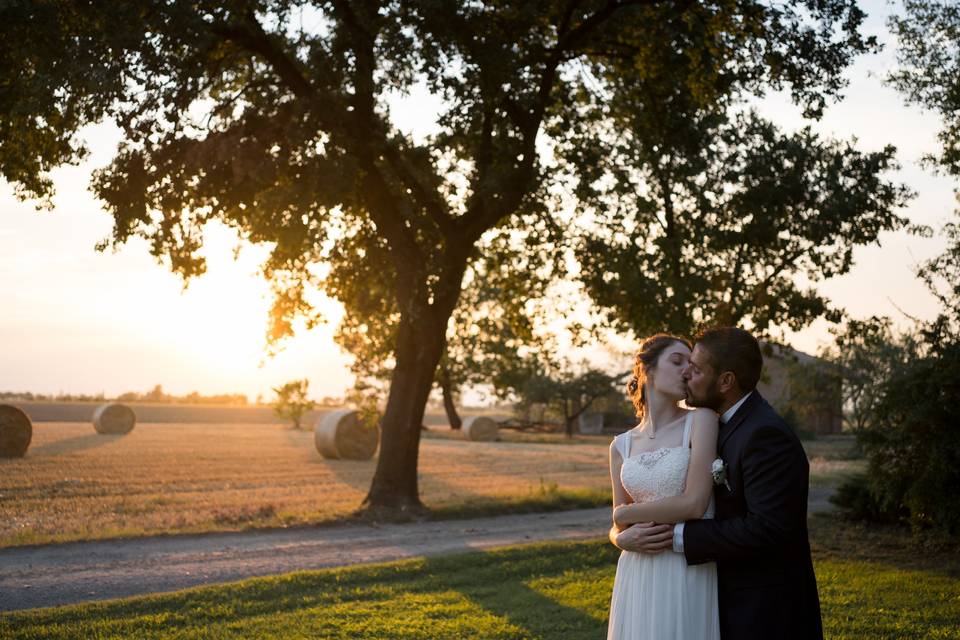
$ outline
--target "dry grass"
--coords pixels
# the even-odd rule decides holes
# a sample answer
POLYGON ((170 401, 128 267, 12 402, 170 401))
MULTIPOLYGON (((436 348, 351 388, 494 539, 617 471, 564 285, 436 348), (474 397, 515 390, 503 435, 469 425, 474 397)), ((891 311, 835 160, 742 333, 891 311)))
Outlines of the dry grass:
POLYGON ((863 455, 855 436, 851 434, 843 434, 841 435, 834 435, 820 436, 814 440, 803 441, 803 445, 808 455, 812 459, 820 458, 831 461, 854 460, 862 459, 863 455))
POLYGON ((863 472, 866 468, 866 462, 853 435, 822 436, 814 440, 804 441, 803 445, 810 459, 811 484, 815 486, 836 486, 847 477, 863 472))
MULTIPOLYGON (((34 440, 25 458, 0 461, 0 546, 159 533, 212 531, 312 523, 343 517, 356 509, 367 492, 376 461, 325 460, 315 451, 312 431, 295 431, 281 425, 233 424, 140 424, 127 436, 98 436, 90 424, 70 423, 36 423, 34 440)), ((474 443, 449 439, 424 439, 420 456, 420 495, 428 506, 442 509, 541 494, 544 487, 565 490, 582 489, 608 493, 607 440, 559 447, 550 444, 474 443)))
MULTIPOLYGON (((346 517, 360 505, 375 470, 375 461, 323 460, 314 448, 312 431, 294 431, 285 426, 256 424, 140 424, 127 436, 97 435, 89 423, 35 423, 34 441, 23 459, 0 459, 0 546, 154 534, 216 531, 316 523, 346 517)), ((424 435, 420 457, 420 489, 423 502, 443 515, 486 514, 525 500, 562 509, 571 492, 602 498, 610 493, 607 466, 609 436, 579 436, 569 441, 561 434, 503 434, 512 442, 467 442, 458 434, 433 430, 424 435)), ((813 484, 831 484, 862 462, 838 459, 827 445, 821 445, 811 465, 813 484)))
MULTIPOLYGON (((498 436, 498 442, 555 444, 565 445, 576 444, 589 444, 609 446, 612 436, 608 435, 588 435, 578 434, 568 437, 561 431, 525 431, 514 429, 499 429, 498 436)), ((465 440, 461 432, 450 430, 446 424, 442 426, 430 426, 428 431, 424 431, 422 435, 423 439, 440 440, 465 440)))

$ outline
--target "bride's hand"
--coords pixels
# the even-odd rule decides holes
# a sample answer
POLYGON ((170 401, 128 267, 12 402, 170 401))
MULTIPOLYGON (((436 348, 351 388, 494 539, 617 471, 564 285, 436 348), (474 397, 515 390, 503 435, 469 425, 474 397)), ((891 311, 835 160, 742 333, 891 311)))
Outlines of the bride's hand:
POLYGON ((613 523, 612 527, 616 532, 617 534, 621 533, 634 526, 645 527, 650 527, 656 524, 652 522, 648 522, 646 523, 622 524, 613 523))
POLYGON ((622 550, 641 552, 649 554, 657 554, 672 549, 673 525, 665 524, 656 524, 647 522, 629 526, 616 536, 615 545, 622 550))

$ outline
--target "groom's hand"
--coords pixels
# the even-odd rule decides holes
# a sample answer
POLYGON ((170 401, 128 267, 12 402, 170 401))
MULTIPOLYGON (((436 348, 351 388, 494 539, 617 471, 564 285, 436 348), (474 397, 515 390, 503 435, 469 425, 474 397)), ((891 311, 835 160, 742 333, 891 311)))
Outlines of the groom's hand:
POLYGON ((617 534, 614 543, 617 547, 623 550, 655 554, 672 549, 673 543, 673 524, 658 524, 649 522, 635 524, 625 529, 617 534))

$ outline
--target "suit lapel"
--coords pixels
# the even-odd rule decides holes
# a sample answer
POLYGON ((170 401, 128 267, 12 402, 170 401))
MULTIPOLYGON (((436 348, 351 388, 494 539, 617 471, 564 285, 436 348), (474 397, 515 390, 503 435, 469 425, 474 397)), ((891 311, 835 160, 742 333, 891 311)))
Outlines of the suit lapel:
POLYGON ((746 418, 759 403, 762 399, 758 391, 755 388, 751 394, 737 410, 730 420, 723 426, 718 435, 718 444, 717 449, 719 453, 725 442, 736 429, 743 423, 746 418))

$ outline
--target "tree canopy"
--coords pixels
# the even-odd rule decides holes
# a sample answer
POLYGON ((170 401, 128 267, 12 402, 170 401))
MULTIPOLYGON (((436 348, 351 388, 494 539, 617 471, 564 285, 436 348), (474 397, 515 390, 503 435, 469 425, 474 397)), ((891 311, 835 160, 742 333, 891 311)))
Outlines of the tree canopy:
POLYGON ((943 119, 944 126, 939 135, 942 148, 940 153, 930 155, 929 159, 953 176, 960 176, 960 6, 956 2, 928 0, 905 0, 903 14, 891 16, 889 25, 897 38, 897 65, 888 75, 887 80, 904 95, 907 101, 938 113, 943 119))
POLYGON ((909 188, 888 178, 897 165, 892 145, 877 152, 860 152, 853 142, 820 139, 809 127, 788 135, 750 110, 690 109, 692 115, 679 118, 672 105, 693 103, 694 95, 684 95, 648 109, 642 102, 647 90, 642 83, 612 100, 613 121, 583 122, 581 136, 566 152, 576 159, 589 152, 590 161, 577 163, 579 201, 590 222, 577 250, 584 285, 615 325, 643 336, 665 330, 688 336, 704 325, 736 325, 746 321, 759 333, 784 325, 796 330, 823 316, 836 321, 841 313, 814 287, 818 281, 849 272, 855 246, 878 241, 880 232, 902 228, 908 221, 897 212, 911 196, 909 188), (603 129, 618 124, 616 135, 603 129))

